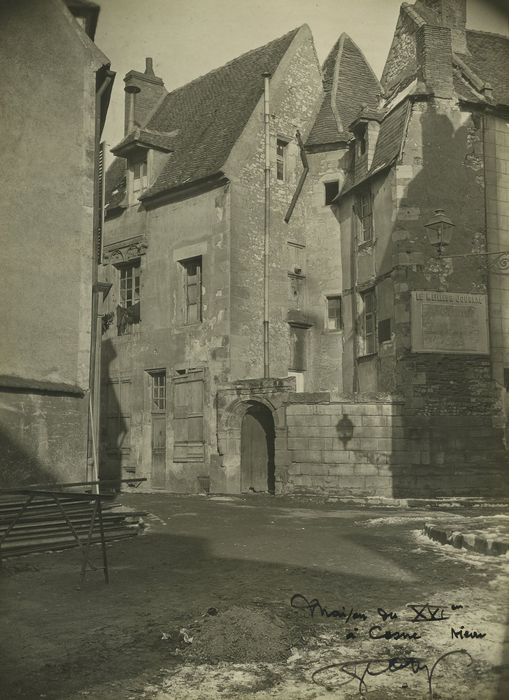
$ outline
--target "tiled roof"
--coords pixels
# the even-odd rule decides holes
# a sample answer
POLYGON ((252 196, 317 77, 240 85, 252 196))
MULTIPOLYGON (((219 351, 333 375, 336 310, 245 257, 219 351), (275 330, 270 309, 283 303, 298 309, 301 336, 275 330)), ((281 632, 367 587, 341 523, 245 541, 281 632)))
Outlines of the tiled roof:
POLYGON ((141 198, 142 200, 185 183, 202 179, 220 172, 233 146, 240 135, 263 92, 263 72, 274 73, 299 29, 295 29, 284 36, 245 54, 168 94, 159 108, 144 128, 149 131, 163 133, 179 132, 172 140, 172 152, 155 183, 141 198))
POLYGON ((467 31, 467 45, 470 55, 463 55, 462 59, 470 69, 484 82, 490 84, 493 89, 493 97, 496 103, 509 105, 509 38, 501 35, 478 31, 467 31))
POLYGON ((123 201, 126 194, 126 160, 117 156, 107 169, 105 177, 105 201, 107 204, 107 210, 110 211, 116 208, 123 201))
POLYGON ((381 123, 374 156, 370 170, 370 174, 394 162, 397 158, 400 152, 403 142, 408 114, 410 107, 408 100, 405 100, 393 109, 385 118, 381 123))
POLYGON ((311 146, 348 140, 351 138, 348 128, 358 114, 362 104, 375 109, 378 103, 378 97, 382 91, 380 84, 360 49, 347 34, 342 34, 327 58, 323 66, 323 82, 325 94, 321 109, 308 138, 307 145, 311 146))

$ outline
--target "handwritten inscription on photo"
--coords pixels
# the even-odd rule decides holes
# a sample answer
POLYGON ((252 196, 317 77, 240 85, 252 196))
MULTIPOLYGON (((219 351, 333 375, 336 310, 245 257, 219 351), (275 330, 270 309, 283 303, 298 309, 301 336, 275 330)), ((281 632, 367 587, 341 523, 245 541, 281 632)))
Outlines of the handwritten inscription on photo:
MULTIPOLYGON (((292 608, 306 611, 311 618, 336 620, 344 633, 344 639, 351 643, 365 641, 386 642, 417 642, 423 638, 423 624, 439 625, 446 634, 447 640, 483 640, 487 635, 481 630, 469 630, 461 623, 462 605, 457 603, 440 605, 429 603, 409 603, 399 612, 379 607, 374 611, 368 611, 352 606, 333 607, 324 605, 316 598, 308 598, 299 592, 291 597, 290 604, 292 608), (360 623, 366 623, 361 629, 360 623)), ((332 690, 357 681, 359 694, 363 695, 368 692, 368 679, 392 674, 408 669, 414 676, 422 673, 426 681, 429 697, 433 699, 433 677, 438 668, 444 669, 453 659, 467 667, 475 661, 467 648, 453 649, 433 659, 417 656, 415 651, 390 656, 344 659, 320 667, 313 672, 312 681, 332 690)))

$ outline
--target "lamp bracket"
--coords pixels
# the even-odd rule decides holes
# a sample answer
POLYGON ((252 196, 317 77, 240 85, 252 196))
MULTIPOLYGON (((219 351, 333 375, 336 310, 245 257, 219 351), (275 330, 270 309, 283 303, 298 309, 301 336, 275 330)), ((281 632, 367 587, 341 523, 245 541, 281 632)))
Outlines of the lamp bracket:
POLYGON ((509 251, 493 251, 495 252, 472 253, 449 255, 442 255, 439 253, 438 257, 442 259, 469 258, 475 257, 479 259, 479 266, 483 269, 487 271, 499 274, 509 274, 509 251))

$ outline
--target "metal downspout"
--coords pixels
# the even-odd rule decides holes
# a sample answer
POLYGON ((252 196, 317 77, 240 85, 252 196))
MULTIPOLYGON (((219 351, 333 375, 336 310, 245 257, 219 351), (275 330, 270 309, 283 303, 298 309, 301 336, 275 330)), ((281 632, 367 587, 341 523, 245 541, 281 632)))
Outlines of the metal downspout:
MULTIPOLYGON (((98 469, 98 448, 99 422, 100 389, 101 331, 101 316, 99 312, 99 292, 97 288, 98 276, 98 229, 104 212, 98 211, 99 189, 104 183, 104 161, 102 184, 99 180, 97 165, 99 156, 101 124, 101 97, 113 81, 114 74, 108 71, 102 84, 96 92, 94 167, 94 199, 92 285, 92 312, 91 335, 90 377, 89 418, 89 436, 87 442, 91 441, 94 466, 94 471, 93 475, 88 475, 88 457, 87 461, 87 479, 98 481, 99 476, 98 469)), ((94 489, 98 494, 100 485, 96 484, 94 489)))
POLYGON ((264 379, 270 377, 269 342, 269 252, 270 230, 270 180, 271 176, 270 163, 270 157, 271 153, 270 144, 270 106, 269 97, 270 81, 271 73, 264 73, 264 128, 265 150, 265 191, 264 240, 264 308, 263 331, 264 379))

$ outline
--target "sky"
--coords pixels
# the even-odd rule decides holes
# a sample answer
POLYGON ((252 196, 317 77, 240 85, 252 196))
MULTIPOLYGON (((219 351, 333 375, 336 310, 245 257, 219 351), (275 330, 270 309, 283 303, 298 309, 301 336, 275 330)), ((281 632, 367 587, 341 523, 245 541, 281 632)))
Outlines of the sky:
POLYGON ((99 0, 101 10, 95 42, 110 59, 112 69, 117 73, 103 138, 110 148, 123 138, 124 85, 123 77, 131 69, 144 71, 145 57, 150 56, 154 59, 154 70, 170 91, 246 52, 263 45, 305 23, 311 27, 319 60, 321 64, 342 32, 347 32, 362 50, 379 78, 389 50, 399 11, 401 0, 99 0))

